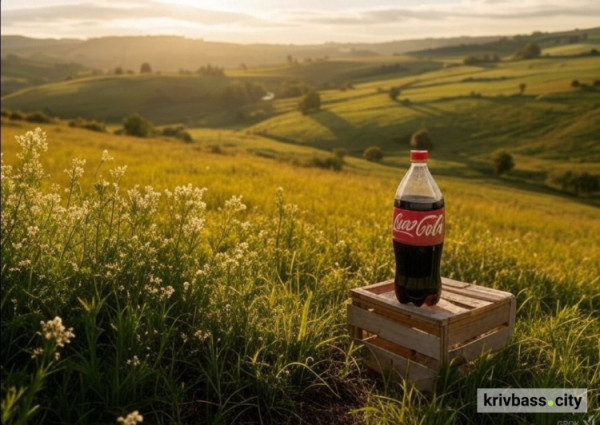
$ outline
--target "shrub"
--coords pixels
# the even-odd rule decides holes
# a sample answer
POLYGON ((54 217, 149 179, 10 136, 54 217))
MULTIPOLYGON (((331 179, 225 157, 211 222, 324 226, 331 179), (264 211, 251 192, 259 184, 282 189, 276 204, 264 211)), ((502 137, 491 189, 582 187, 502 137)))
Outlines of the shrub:
POLYGON ((539 45, 533 42, 529 42, 517 51, 515 55, 515 59, 520 60, 528 59, 532 59, 541 56, 541 49, 539 45))
POLYGON ((363 153, 363 158, 369 161, 374 162, 379 162, 385 157, 381 148, 377 146, 371 146, 366 149, 363 153))
POLYGON ((578 87, 580 86, 580 82, 576 79, 571 81, 571 87, 578 87))
POLYGON ((506 151, 499 151, 494 154, 492 159, 493 161, 493 165, 494 171, 497 175, 501 175, 510 172, 514 167, 514 163, 512 155, 506 151))
POLYGON ((3 118, 4 117, 10 118, 11 114, 11 111, 7 109, 1 109, 0 114, 3 118))
POLYGON ((91 131, 102 132, 107 132, 105 123, 99 121, 93 120, 88 120, 81 118, 77 118, 70 121, 69 124, 70 127, 81 128, 86 129, 91 131))
POLYGON ((324 158, 314 157, 310 163, 314 166, 335 171, 340 171, 343 167, 343 163, 344 165, 343 159, 335 155, 331 155, 324 158))
POLYGON ((550 174, 547 180, 550 185, 558 186, 564 191, 573 193, 577 195, 582 194, 587 194, 599 191, 600 189, 600 176, 591 174, 587 172, 579 173, 575 172, 568 170, 570 171, 561 171, 550 174))
POLYGON ((152 73, 152 69, 149 63, 148 62, 144 62, 141 66, 140 69, 140 73, 152 73))
POLYGON ((410 145, 412 149, 419 150, 429 150, 433 149, 433 145, 428 133, 426 129, 422 128, 413 134, 411 138, 410 145))
POLYGON ((123 119, 123 124, 124 134, 144 138, 149 137, 154 133, 153 124, 149 121, 136 114, 127 117, 123 119))
POLYGON ((53 118, 48 115, 44 113, 39 111, 35 111, 27 115, 25 118, 26 121, 36 123, 49 123, 53 122, 53 118))
POLYGON ((162 135, 169 137, 173 137, 181 140, 187 143, 193 142, 193 139, 189 132, 186 131, 186 127, 182 125, 171 127, 166 127, 162 129, 162 135))
POLYGON ((321 101, 319 93, 313 90, 311 90, 303 96, 298 105, 298 109, 305 115, 312 111, 318 111, 321 106, 321 101))
POLYGON ((401 91, 399 87, 392 87, 389 92, 389 96, 392 100, 396 100, 399 96, 401 93, 401 91))

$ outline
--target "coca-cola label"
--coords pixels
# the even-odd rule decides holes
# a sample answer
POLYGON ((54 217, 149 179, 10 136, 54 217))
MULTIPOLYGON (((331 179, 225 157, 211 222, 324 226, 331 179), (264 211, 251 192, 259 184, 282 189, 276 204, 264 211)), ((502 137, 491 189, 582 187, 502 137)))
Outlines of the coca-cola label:
POLYGON ((416 211, 403 209, 394 207, 393 214, 393 239, 398 242, 414 246, 431 246, 440 244, 444 241, 445 231, 445 219, 444 208, 431 211, 416 211))

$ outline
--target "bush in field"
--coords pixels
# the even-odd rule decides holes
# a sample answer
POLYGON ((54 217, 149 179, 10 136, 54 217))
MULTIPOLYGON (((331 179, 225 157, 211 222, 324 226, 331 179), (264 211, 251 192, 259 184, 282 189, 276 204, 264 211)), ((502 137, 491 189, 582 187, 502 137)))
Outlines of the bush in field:
POLYGON ((500 175, 510 172, 514 167, 514 163, 512 155, 506 151, 498 151, 493 155, 492 159, 494 172, 498 175, 500 175))
POLYGON ((311 112, 315 111, 319 111, 321 106, 321 99, 319 94, 317 91, 311 90, 303 96, 298 105, 298 109, 305 115, 311 112))
POLYGON ((397 100, 401 93, 401 91, 399 87, 392 87, 389 91, 389 95, 390 99, 395 100, 397 100))
POLYGON ((558 171, 550 174, 548 178, 548 183, 551 185, 560 187, 564 191, 573 193, 577 195, 582 194, 587 194, 600 191, 600 176, 591 174, 587 172, 580 173, 569 170, 567 171, 558 171))
POLYGON ((144 138, 152 136, 154 132, 153 124, 149 121, 136 114, 126 117, 123 121, 123 125, 124 133, 127 135, 144 138))
POLYGON ((423 128, 412 134, 410 143, 411 149, 418 150, 432 150, 433 146, 432 142, 426 129, 423 128))
POLYGON ((220 96, 220 101, 232 107, 236 107, 241 105, 259 101, 266 93, 265 87, 261 84, 250 82, 244 82, 236 81, 224 88, 220 96))
POLYGON ((12 120, 24 120, 26 119, 26 115, 22 112, 18 110, 13 110, 15 111, 11 111, 9 117, 12 120))
POLYGON ((515 55, 515 59, 519 60, 532 59, 541 56, 541 48, 537 43, 533 42, 529 42, 517 51, 515 55))
POLYGON ((69 126, 72 127, 87 129, 87 130, 99 132, 107 132, 107 129, 105 123, 99 121, 93 120, 87 120, 79 117, 73 120, 69 121, 69 126))
POLYGON ((164 136, 177 138, 187 143, 193 142, 193 139, 189 132, 187 131, 185 126, 179 125, 180 126, 167 127, 163 128, 161 132, 164 136))
POLYGON ((34 112, 33 112, 26 115, 25 120, 29 122, 38 123, 50 123, 54 121, 54 119, 48 115, 43 112, 38 111, 34 112))
POLYGON ((340 171, 343 167, 344 163, 343 159, 335 155, 331 155, 324 158, 319 157, 315 157, 311 160, 310 164, 316 167, 327 169, 335 171, 340 171))
POLYGON ((152 69, 150 64, 148 62, 144 62, 140 67, 140 72, 141 74, 148 73, 152 73, 152 69))
POLYGON ((363 158, 369 161, 374 162, 379 162, 384 158, 384 154, 381 148, 377 146, 371 146, 366 149, 363 153, 363 158))

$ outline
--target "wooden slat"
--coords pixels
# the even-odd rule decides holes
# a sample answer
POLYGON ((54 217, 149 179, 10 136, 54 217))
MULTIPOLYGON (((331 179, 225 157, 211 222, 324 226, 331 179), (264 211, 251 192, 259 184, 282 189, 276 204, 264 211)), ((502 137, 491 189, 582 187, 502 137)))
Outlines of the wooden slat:
POLYGON ((476 358, 483 352, 496 351, 504 347, 511 333, 511 329, 508 326, 500 330, 475 340, 456 349, 450 350, 448 358, 448 362, 456 357, 463 356, 468 361, 474 360, 476 358))
POLYGON ((357 288, 352 290, 353 299, 359 300, 359 302, 366 301, 384 308, 401 314, 413 319, 430 324, 438 327, 442 321, 447 320, 448 314, 444 315, 434 314, 429 311, 424 312, 419 308, 412 305, 401 304, 396 300, 391 298, 385 298, 380 295, 375 295, 359 288, 357 288))
POLYGON ((390 342, 378 337, 377 336, 366 331, 365 334, 367 335, 363 340, 389 351, 413 362, 418 363, 432 370, 439 370, 440 366, 439 360, 433 358, 425 355, 414 350, 409 349, 390 342))
POLYGON ((509 293, 489 288, 486 288, 474 285, 472 285, 462 288, 448 287, 446 288, 448 291, 460 294, 464 296, 470 297, 481 300, 494 302, 503 300, 512 297, 513 295, 509 293))
POLYGON ((369 300, 360 299, 354 299, 352 304, 364 308, 374 310, 376 314, 386 317, 396 322, 399 326, 403 325, 410 326, 436 336, 439 336, 441 327, 440 323, 434 324, 410 316, 403 313, 399 313, 381 306, 380 304, 373 303, 369 300))
POLYGON ((446 285, 452 287, 459 288, 463 288, 471 285, 471 284, 464 282, 459 281, 443 277, 442 278, 442 285, 446 285))
POLYGON ((457 343, 463 343, 471 339, 502 325, 508 325, 509 319, 509 305, 504 304, 499 307, 489 311, 485 314, 478 316, 478 320, 467 320, 460 322, 458 326, 455 324, 449 324, 449 330, 448 345, 451 346, 457 343))
POLYGON ((446 290, 442 292, 441 298, 455 304, 459 305, 470 310, 487 306, 492 304, 492 302, 478 299, 466 296, 459 293, 456 293, 446 290))
POLYGON ((392 369, 402 377, 412 383, 433 379, 436 377, 436 372, 433 370, 414 362, 412 362, 385 349, 377 346, 368 342, 364 342, 365 346, 367 346, 373 356, 373 362, 379 366, 379 370, 382 371, 392 369))
POLYGON ((440 359, 440 339, 433 335, 418 330, 411 327, 401 326, 394 322, 384 317, 354 305, 347 305, 348 317, 348 324, 361 328, 377 335, 382 338, 391 342, 426 355, 435 359, 440 359))
POLYGON ((467 309, 463 308, 444 300, 443 295, 437 305, 430 307, 424 305, 420 307, 415 306, 412 304, 400 304, 397 300, 394 292, 387 292, 379 295, 379 297, 388 301, 389 303, 397 305, 397 307, 401 308, 405 311, 409 311, 415 315, 419 316, 423 315, 440 320, 444 320, 467 311, 467 309))

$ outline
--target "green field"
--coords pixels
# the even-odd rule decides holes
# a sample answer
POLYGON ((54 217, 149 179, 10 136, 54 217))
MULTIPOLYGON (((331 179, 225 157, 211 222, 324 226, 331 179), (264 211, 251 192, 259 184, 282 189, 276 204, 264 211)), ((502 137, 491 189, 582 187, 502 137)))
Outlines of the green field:
POLYGON ((547 180, 555 172, 600 174, 600 94, 597 56, 579 55, 598 40, 594 30, 578 43, 561 39, 573 34, 535 35, 554 56, 474 66, 459 65, 460 57, 476 47, 445 48, 412 56, 365 56, 227 70, 223 77, 205 77, 194 74, 107 75, 33 86, 2 97, 2 246, 1 391, 3 424, 108 424, 137 410, 150 424, 484 424, 488 423, 553 425, 562 420, 600 419, 600 238, 599 192, 569 194, 547 180), (429 166, 445 197, 447 222, 442 268, 443 276, 511 292, 517 296, 517 319, 513 336, 505 349, 464 365, 441 370, 432 395, 366 373, 365 351, 351 342, 345 323, 349 289, 393 278, 394 262, 389 223, 395 190, 407 167, 411 134, 424 127, 433 141, 429 166), (483 388, 588 388, 588 414, 476 414, 476 389, 483 388), (299 96, 231 106, 218 96, 236 81, 259 84, 276 93, 284 83, 303 83, 320 90, 321 109, 304 115, 297 110, 299 96), (142 138, 115 134, 124 117, 137 112, 160 126, 185 123, 192 142, 157 136, 142 138), (505 149, 514 157, 515 168, 502 176, 492 173, 492 156, 505 149), (64 119, 78 117, 106 121, 109 133, 70 127, 64 119), (58 118, 39 124, 6 110, 43 111, 58 118), (362 160, 364 149, 376 145, 384 150, 382 162, 362 160), (349 152, 341 161, 332 152, 341 147, 349 152), (402 91, 394 101, 388 93, 393 86, 402 91))
MULTIPOLYGON (((2 331, 3 362, 14 366, 2 372, 3 403, 23 389, 12 405, 3 405, 4 424, 39 405, 30 422, 108 423, 127 412, 139 410, 150 423, 296 423, 301 418, 310 423, 477 423, 500 420, 498 415, 476 415, 473 394, 481 386, 587 387, 591 390, 588 411, 600 414, 597 389, 600 385, 598 266, 600 219, 598 209, 569 199, 510 188, 498 181, 472 181, 440 175, 435 160, 431 165, 446 199, 449 222, 443 262, 443 275, 513 292, 519 298, 515 336, 503 351, 471 364, 467 374, 444 370, 432 398, 391 384, 379 386, 365 373, 361 351, 350 346, 345 324, 346 290, 390 278, 394 270, 388 223, 391 200, 402 171, 354 159, 341 174, 293 164, 280 155, 320 154, 310 147, 292 147, 255 136, 245 138, 234 132, 206 133, 206 140, 187 145, 170 140, 147 140, 89 132, 55 124, 45 126, 50 150, 40 158, 50 176, 38 190, 34 179, 18 177, 35 166, 19 168, 14 136, 34 127, 5 120, 2 124, 3 161, 16 167, 10 173, 3 164, 2 331), (75 333, 71 343, 58 349, 35 334, 41 321, 57 316, 75 333), (118 165, 129 165, 117 184, 99 157, 106 148, 118 165), (62 170, 71 168, 71 157, 88 158, 84 177, 71 180, 62 170), (188 184, 208 190, 202 195, 178 188, 175 198, 162 190, 188 184), (269 149, 281 156, 271 158, 257 157, 251 149, 269 149), (44 199, 54 191, 48 183, 59 183, 68 190, 44 199), (48 353, 32 361, 31 350, 40 346, 48 353), (176 229, 198 229, 179 241, 176 229), (58 362, 51 357, 56 349, 62 354, 58 362), (210 147, 220 142, 223 149, 216 152, 210 147), (29 214, 17 214, 18 208, 28 208, 29 214), (170 207, 183 208, 177 217, 170 207)), ((509 423, 531 423, 533 415, 503 416, 509 423)), ((543 421, 556 421, 561 415, 545 415, 543 421)), ((35 155, 25 155, 28 164, 35 164, 35 155)))

